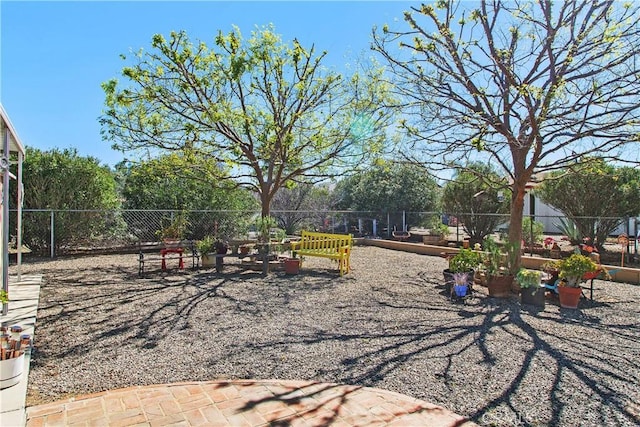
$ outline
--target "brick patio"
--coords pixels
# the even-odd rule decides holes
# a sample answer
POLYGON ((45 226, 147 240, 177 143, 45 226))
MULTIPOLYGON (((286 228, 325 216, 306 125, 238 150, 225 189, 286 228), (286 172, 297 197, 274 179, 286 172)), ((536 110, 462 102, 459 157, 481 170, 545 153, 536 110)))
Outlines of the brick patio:
POLYGON ((252 426, 428 426, 435 427, 476 425, 441 407, 397 393, 374 388, 300 381, 262 381, 242 380, 180 383, 174 384, 132 387, 93 394, 27 408, 27 427, 71 425, 96 426, 252 426))

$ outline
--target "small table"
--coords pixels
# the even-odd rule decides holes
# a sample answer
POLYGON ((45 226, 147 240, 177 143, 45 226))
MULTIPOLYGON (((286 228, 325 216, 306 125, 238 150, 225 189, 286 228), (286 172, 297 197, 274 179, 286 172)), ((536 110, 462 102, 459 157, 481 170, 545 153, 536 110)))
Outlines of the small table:
POLYGON ((175 253, 179 254, 179 267, 180 269, 184 269, 184 262, 183 258, 184 248, 180 247, 174 247, 172 248, 164 248, 160 250, 160 253, 162 257, 162 267, 161 265, 162 270, 166 270, 166 263, 165 256, 166 254, 175 253))

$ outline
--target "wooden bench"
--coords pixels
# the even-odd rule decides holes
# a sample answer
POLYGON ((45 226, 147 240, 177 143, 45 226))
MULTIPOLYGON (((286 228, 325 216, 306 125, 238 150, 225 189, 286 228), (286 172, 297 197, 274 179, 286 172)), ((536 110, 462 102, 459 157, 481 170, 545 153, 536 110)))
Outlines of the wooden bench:
POLYGON ((350 271, 350 255, 353 244, 352 235, 334 234, 315 232, 303 231, 300 240, 291 242, 291 250, 294 255, 321 257, 338 261, 340 276, 350 271))
POLYGON ((186 257, 191 257, 192 261, 192 268, 199 267, 200 257, 193 241, 189 240, 187 241, 181 241, 175 244, 168 245, 162 244, 151 249, 143 247, 141 243, 138 257, 139 265, 139 271, 138 273, 141 278, 144 274, 146 265, 151 263, 160 262, 162 271, 167 269, 167 262, 177 261, 179 269, 184 269, 184 261, 186 257), (152 249, 153 253, 149 253, 152 249))

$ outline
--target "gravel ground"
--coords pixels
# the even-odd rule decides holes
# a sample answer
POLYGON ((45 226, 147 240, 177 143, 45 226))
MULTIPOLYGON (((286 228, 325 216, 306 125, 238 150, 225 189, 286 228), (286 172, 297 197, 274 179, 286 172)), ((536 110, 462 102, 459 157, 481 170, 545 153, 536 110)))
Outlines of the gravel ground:
POLYGON ((444 406, 483 425, 574 426, 640 425, 640 286, 595 280, 595 302, 582 300, 579 310, 560 309, 556 298, 550 296, 543 311, 520 305, 517 299, 495 299, 487 296, 483 287, 464 303, 448 301, 441 274, 447 263, 441 258, 365 246, 353 248, 352 273, 341 278, 330 260, 306 257, 302 274, 293 277, 277 271, 265 277, 228 262, 222 275, 211 269, 162 272, 156 270, 138 279, 136 254, 112 255, 29 262, 23 266, 24 273, 42 273, 45 279, 41 292, 27 400, 29 406, 87 393, 130 386, 197 380, 228 379, 275 379, 312 380, 372 386, 399 392, 444 406))

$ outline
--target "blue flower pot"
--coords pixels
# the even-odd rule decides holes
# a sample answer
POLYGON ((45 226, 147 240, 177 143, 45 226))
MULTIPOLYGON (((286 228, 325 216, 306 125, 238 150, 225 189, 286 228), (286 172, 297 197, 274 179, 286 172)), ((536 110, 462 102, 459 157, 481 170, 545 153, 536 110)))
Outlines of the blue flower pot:
POLYGON ((466 285, 454 285, 454 291, 457 297, 464 297, 467 293, 468 286, 466 285))

